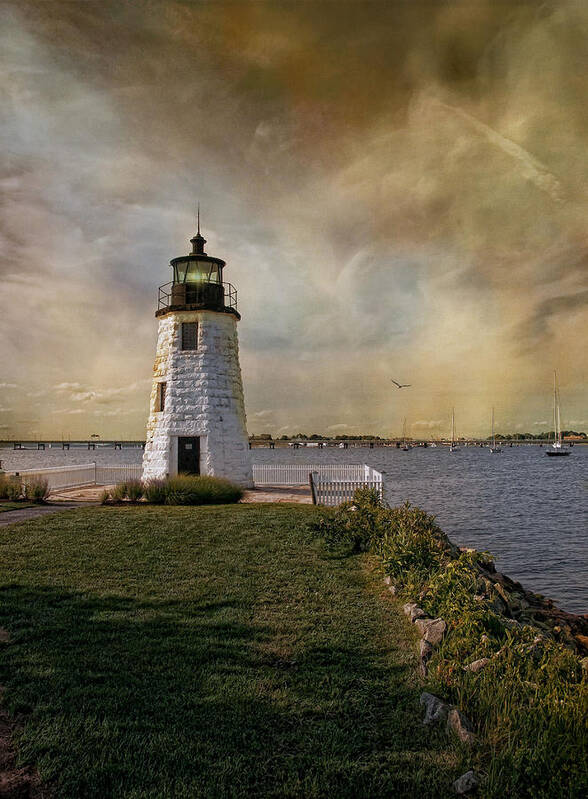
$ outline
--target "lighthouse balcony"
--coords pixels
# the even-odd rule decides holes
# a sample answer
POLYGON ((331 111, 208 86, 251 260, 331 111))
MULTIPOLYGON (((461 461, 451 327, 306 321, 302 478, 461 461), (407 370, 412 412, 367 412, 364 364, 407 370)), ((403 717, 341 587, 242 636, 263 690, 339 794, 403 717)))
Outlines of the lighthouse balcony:
POLYGON ((178 283, 172 281, 159 287, 157 316, 173 311, 188 310, 208 310, 233 313, 240 318, 237 308, 237 291, 231 283, 209 282, 205 281, 178 283))

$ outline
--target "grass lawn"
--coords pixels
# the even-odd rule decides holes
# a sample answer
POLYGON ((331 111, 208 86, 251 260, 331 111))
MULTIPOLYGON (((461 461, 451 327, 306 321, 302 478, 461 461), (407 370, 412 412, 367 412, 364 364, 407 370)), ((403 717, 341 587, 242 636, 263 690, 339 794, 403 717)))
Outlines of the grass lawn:
POLYGON ((9 511, 17 510, 25 508, 35 507, 34 503, 19 501, 2 501, 0 504, 0 513, 4 512, 9 511))
POLYGON ((376 561, 369 556, 337 559, 311 538, 305 525, 319 511, 311 506, 253 505, 190 507, 83 508, 0 529, 0 625, 10 632, 10 643, 0 643, 0 684, 5 685, 4 705, 25 721, 18 743, 21 761, 36 764, 43 779, 56 785, 55 797, 127 798, 206 797, 437 797, 449 795, 458 759, 443 735, 423 729, 416 671, 416 634, 384 589, 376 561))

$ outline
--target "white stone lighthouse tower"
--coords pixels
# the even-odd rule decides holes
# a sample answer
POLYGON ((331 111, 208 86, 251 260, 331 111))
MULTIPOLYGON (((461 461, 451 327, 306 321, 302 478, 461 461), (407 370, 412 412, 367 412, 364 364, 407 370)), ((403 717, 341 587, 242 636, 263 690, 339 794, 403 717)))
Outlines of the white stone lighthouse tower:
POLYGON ((198 222, 198 233, 191 239, 192 253, 172 259, 173 280, 159 288, 159 306, 155 316, 160 320, 143 465, 143 480, 181 473, 212 475, 226 478, 245 487, 252 485, 252 471, 247 434, 243 392, 238 353, 237 321, 241 318, 237 310, 237 293, 232 285, 223 282, 224 261, 207 255, 204 250, 205 240, 201 235, 198 222))

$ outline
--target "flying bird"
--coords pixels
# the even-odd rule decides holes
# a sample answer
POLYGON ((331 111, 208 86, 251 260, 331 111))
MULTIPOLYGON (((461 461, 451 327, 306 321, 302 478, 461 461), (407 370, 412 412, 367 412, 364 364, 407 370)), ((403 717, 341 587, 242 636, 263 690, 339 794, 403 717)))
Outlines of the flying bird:
POLYGON ((412 385, 410 384, 401 384, 397 382, 393 379, 391 379, 391 383, 392 382, 400 389, 404 387, 409 387, 412 385))

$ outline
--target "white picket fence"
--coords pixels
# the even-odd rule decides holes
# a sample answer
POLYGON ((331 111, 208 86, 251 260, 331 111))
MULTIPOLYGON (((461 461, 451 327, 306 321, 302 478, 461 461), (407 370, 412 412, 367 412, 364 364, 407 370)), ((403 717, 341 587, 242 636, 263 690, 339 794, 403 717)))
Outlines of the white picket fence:
MULTIPOLYGON (((253 469, 254 486, 276 485, 310 485, 314 503, 324 505, 336 505, 352 499, 356 489, 365 487, 374 488, 383 496, 383 474, 373 468, 365 464, 254 464, 253 469)), ((24 485, 36 479, 46 479, 51 490, 56 490, 91 485, 109 485, 132 479, 142 479, 142 466, 138 464, 128 465, 104 466, 93 463, 69 466, 22 470, 6 473, 20 478, 24 485)))
POLYGON ((365 466, 363 479, 354 479, 338 478, 338 476, 327 476, 316 471, 310 473, 310 482, 312 497, 315 505, 336 506, 344 502, 352 500, 356 490, 360 488, 374 488, 382 499, 384 488, 383 474, 371 467, 365 466))
POLYGON ((32 469, 9 472, 6 474, 21 478, 22 484, 26 484, 37 479, 46 479, 50 489, 54 490, 77 487, 87 485, 108 485, 131 479, 141 479, 142 465, 101 466, 94 463, 89 464, 74 465, 59 467, 50 467, 42 470, 32 469))
POLYGON ((255 486, 272 485, 307 485, 309 481, 309 474, 316 471, 322 476, 335 479, 358 480, 368 479, 368 475, 371 468, 363 464, 296 464, 253 464, 253 481, 255 486))

